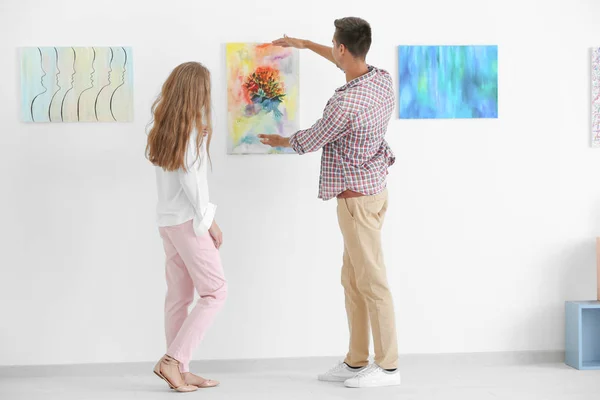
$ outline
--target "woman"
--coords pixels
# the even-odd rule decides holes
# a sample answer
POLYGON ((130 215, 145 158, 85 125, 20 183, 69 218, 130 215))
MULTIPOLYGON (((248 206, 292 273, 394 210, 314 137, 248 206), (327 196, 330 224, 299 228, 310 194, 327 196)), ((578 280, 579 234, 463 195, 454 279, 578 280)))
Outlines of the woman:
POLYGON ((180 392, 190 392, 201 388, 217 386, 218 382, 205 379, 189 372, 189 364, 192 354, 226 300, 227 287, 218 250, 222 243, 222 234, 214 218, 216 206, 209 202, 207 175, 210 142, 212 137, 210 72, 201 64, 196 62, 187 62, 175 68, 164 84, 160 95, 152 106, 153 124, 148 137, 146 152, 148 159, 155 165, 158 194, 158 224, 166 255, 166 266, 167 292, 165 306, 165 322, 167 345, 167 352, 156 365, 154 372, 172 388, 180 392), (201 297, 188 316, 188 307, 193 301, 195 289, 201 297))

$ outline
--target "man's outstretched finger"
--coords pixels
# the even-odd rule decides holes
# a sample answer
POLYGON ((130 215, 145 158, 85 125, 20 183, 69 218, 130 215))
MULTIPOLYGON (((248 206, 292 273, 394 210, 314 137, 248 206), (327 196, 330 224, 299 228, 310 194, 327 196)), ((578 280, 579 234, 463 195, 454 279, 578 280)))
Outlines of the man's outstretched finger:
POLYGON ((257 136, 263 144, 267 144, 269 143, 271 139, 266 135, 261 134, 257 136))

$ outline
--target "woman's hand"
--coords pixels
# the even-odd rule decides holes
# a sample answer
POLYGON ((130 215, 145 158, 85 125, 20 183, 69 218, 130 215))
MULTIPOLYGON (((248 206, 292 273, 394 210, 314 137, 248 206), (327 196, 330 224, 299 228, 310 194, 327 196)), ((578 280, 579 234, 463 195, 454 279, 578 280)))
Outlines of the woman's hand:
POLYGON ((217 225, 216 221, 214 221, 209 229, 209 233, 211 237, 212 238, 216 248, 219 249, 221 246, 223 242, 223 235, 221 230, 219 226, 217 225))

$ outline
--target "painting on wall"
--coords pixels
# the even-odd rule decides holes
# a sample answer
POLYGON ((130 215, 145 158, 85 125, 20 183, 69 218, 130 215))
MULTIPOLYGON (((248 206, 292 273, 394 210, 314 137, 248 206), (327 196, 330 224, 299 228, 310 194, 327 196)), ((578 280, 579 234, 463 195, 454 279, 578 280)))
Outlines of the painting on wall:
POLYGON ((131 48, 125 47, 33 47, 21 49, 21 119, 25 122, 129 122, 133 120, 133 73, 131 48))
POLYGON ((498 118, 498 46, 399 46, 398 54, 399 76, 399 118, 406 119, 498 118))
POLYGON ((600 148, 600 48, 594 48, 592 51, 592 64, 591 68, 592 78, 592 102, 591 106, 592 112, 592 147, 596 148, 600 148))
POLYGON ((226 47, 226 56, 228 103, 228 154, 259 154, 290 153, 292 149, 272 148, 262 144, 256 136, 260 134, 278 134, 287 138, 299 129, 298 116, 299 84, 299 63, 298 50, 274 46, 270 44, 228 43, 226 47))

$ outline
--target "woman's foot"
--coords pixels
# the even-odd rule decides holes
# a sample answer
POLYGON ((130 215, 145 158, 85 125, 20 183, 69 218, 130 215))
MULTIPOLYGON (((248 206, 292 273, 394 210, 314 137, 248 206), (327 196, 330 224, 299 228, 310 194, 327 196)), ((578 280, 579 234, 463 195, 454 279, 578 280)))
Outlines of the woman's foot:
POLYGON ((153 372, 162 379, 166 381, 170 388, 180 392, 191 392, 195 391, 199 388, 194 385, 187 385, 179 370, 179 362, 173 358, 167 355, 165 355, 156 365, 153 372))
POLYGON ((189 372, 185 372, 187 373, 183 373, 183 377, 187 385, 192 385, 199 388, 209 388, 217 386, 221 383, 214 380, 206 379, 196 375, 189 372))

